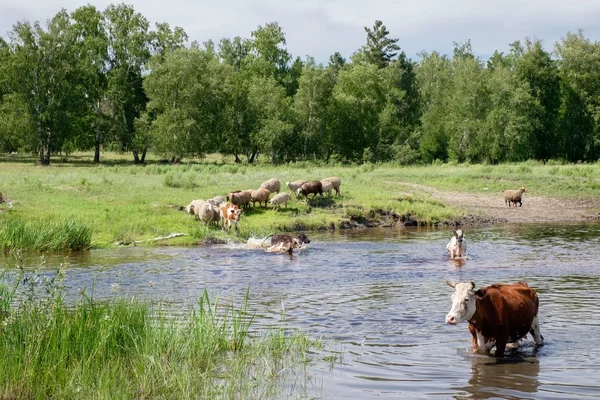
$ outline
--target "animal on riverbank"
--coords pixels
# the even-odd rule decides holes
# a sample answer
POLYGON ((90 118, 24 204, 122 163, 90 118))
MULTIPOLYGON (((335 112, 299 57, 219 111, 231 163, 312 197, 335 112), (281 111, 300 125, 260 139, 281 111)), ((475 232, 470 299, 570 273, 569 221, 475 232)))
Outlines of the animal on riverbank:
POLYGON ((225 198, 222 196, 216 196, 211 199, 207 200, 208 202, 217 207, 219 207, 221 204, 225 202, 225 198))
POLYGON ((229 231, 231 226, 235 224, 235 230, 238 231, 238 224, 241 218, 242 212, 243 210, 238 207, 237 205, 229 203, 225 203, 220 206, 221 225, 224 230, 226 224, 229 231))
POLYGON ((246 190, 242 191, 232 192, 226 196, 226 200, 239 207, 249 207, 250 205, 253 190, 246 190))
POLYGON ((275 192, 279 193, 281 184, 279 180, 275 178, 272 178, 267 181, 263 182, 260 186, 260 188, 268 189, 270 193, 274 193, 275 192))
POLYGON ((512 284, 495 284, 475 290, 474 282, 464 283, 452 283, 446 280, 445 282, 455 290, 452 296, 452 307, 446 318, 446 323, 453 325, 465 321, 469 322, 469 330, 472 335, 472 348, 488 354, 492 348, 496 347, 495 357, 503 356, 507 343, 515 343, 530 333, 533 337, 536 346, 542 346, 544 339, 540 332, 538 316, 539 300, 536 292, 524 282, 519 282, 512 284))
POLYGON ((197 218, 207 226, 214 223, 217 225, 220 220, 219 209, 208 201, 202 203, 202 204, 198 206, 194 206, 194 212, 197 218))
POLYGON ((184 207, 185 210, 188 215, 196 217, 195 209, 199 209, 205 202, 206 201, 199 199, 195 199, 197 200, 192 200, 188 205, 184 207))
POLYGON ((314 180, 316 181, 312 181, 304 183, 297 191, 297 195, 303 194, 301 195, 305 196, 308 200, 308 195, 313 193, 313 198, 318 194, 322 196, 323 196, 323 190, 321 181, 320 181, 314 180))
POLYGON ((251 192, 251 200, 254 207, 256 204, 256 202, 259 202, 259 207, 263 201, 266 208, 268 203, 271 192, 269 190, 264 188, 259 189, 251 192))
POLYGON ((333 186, 331 181, 324 180, 320 182, 322 183, 322 189, 323 193, 325 193, 330 197, 331 197, 333 189, 333 186))
POLYGON ((322 182, 326 181, 331 182, 333 188, 336 192, 336 196, 337 195, 341 196, 341 188, 340 190, 341 183, 341 179, 337 177, 329 177, 331 178, 326 178, 321 180, 321 182, 322 182))
POLYGON ((285 208, 287 208, 287 204, 290 200, 290 195, 287 193, 282 192, 277 194, 272 198, 271 197, 270 203, 273 207, 274 210, 275 208, 279 209, 282 204, 285 204, 285 208))
POLYGON ((453 230, 453 235, 446 247, 446 249, 452 259, 461 258, 466 257, 467 245, 462 230, 453 230))
POLYGON ((506 205, 507 203, 510 208, 512 203, 516 208, 518 202, 520 207, 521 205, 522 207, 522 194, 526 191, 525 187, 521 187, 520 189, 516 190, 505 190, 504 193, 504 197, 505 203, 506 205))
POLYGON ((296 180, 298 181, 288 182, 287 181, 286 185, 291 192, 295 194, 296 194, 298 189, 305 183, 308 181, 304 180, 296 180))

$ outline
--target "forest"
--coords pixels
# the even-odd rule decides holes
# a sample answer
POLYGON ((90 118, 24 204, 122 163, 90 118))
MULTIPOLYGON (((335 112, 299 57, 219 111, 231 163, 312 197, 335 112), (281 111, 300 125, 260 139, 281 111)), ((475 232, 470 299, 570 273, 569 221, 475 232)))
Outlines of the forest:
POLYGON ((102 11, 89 4, 73 11, 61 10, 46 23, 21 21, 0 39, 0 153, 24 152, 36 155, 41 165, 48 165, 54 155, 93 150, 95 163, 100 163, 103 150, 130 154, 133 163, 144 163, 150 151, 172 164, 218 152, 240 163, 255 163, 258 159, 275 164, 298 161, 345 163, 388 162, 402 165, 440 161, 496 163, 526 160, 580 162, 596 161, 600 154, 600 43, 587 38, 582 31, 568 32, 548 52, 540 39, 525 38, 510 43, 507 54, 497 51, 486 61, 475 55, 469 40, 455 44, 452 55, 422 52, 416 62, 407 57, 381 20, 365 28, 365 44, 346 59, 338 51, 331 55, 326 66, 309 56, 303 59, 287 52, 284 29, 274 21, 259 26, 246 37, 223 38, 217 43, 191 41, 184 30, 164 22, 152 24, 129 4, 112 4, 102 11))

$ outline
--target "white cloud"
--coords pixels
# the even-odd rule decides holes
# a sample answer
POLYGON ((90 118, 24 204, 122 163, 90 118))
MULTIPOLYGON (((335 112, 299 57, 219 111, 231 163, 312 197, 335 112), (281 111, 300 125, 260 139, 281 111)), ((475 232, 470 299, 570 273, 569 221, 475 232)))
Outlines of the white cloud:
MULTIPOLYGON (((542 39, 548 50, 569 31, 584 29, 585 35, 593 40, 600 40, 600 26, 596 23, 600 18, 600 2, 591 0, 512 0, 500 1, 458 0, 451 2, 443 0, 237 0, 192 2, 181 0, 128 0, 137 10, 152 22, 167 22, 172 26, 182 26, 192 39, 201 42, 211 39, 216 42, 225 37, 250 37, 251 31, 268 22, 277 21, 286 34, 288 50, 295 56, 311 55, 323 63, 337 50, 347 57, 365 43, 364 26, 372 26, 376 19, 382 20, 390 32, 390 36, 399 38, 399 44, 409 57, 415 58, 421 50, 451 53, 453 42, 462 42, 470 38, 474 52, 487 58, 494 50, 507 51, 509 43, 528 37, 542 39)), ((63 7, 70 11, 89 2, 74 0, 31 0, 24 2, 0 0, 0 34, 9 31, 14 23, 24 19, 45 22, 63 7)), ((103 9, 112 2, 106 1, 91 1, 97 8, 103 9)))

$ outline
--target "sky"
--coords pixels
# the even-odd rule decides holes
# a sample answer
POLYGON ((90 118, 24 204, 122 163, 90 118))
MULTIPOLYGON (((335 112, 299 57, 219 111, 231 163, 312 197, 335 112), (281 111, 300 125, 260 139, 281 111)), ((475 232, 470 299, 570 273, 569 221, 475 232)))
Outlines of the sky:
MULTIPOLYGON (((582 29, 586 37, 594 41, 600 40, 600 1, 596 0, 354 0, 204 0, 197 1, 173 0, 128 0, 131 5, 151 22, 167 22, 171 27, 178 26, 183 28, 191 39, 202 43, 210 39, 217 43, 223 38, 243 37, 250 38, 253 29, 270 22, 278 22, 286 36, 287 48, 293 57, 305 59, 308 54, 318 62, 326 64, 330 55, 337 51, 347 58, 366 43, 365 26, 372 27, 376 20, 381 20, 390 33, 388 37, 399 38, 398 44, 408 57, 417 60, 419 53, 436 51, 451 55, 454 41, 460 43, 470 39, 473 52, 485 60, 495 51, 507 52, 511 42, 528 38, 539 38, 548 52, 568 33, 582 29)), ((82 5, 91 4, 102 10, 115 1, 45 0, 0 0, 0 35, 6 36, 16 22, 25 20, 38 21, 43 25, 63 7, 70 13, 82 5)))

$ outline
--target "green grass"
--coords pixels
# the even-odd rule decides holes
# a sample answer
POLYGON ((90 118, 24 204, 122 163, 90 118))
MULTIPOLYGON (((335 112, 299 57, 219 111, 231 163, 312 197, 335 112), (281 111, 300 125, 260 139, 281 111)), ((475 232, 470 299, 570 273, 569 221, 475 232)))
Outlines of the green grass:
POLYGON ((43 251, 80 250, 89 249, 91 245, 92 233, 90 226, 81 223, 71 218, 62 221, 44 220, 36 220, 25 223, 22 219, 12 218, 4 221, 0 221, 0 249, 7 251, 19 249, 26 249, 38 251, 43 251))
POLYGON ((311 340, 305 335, 280 326, 257 331, 248 304, 248 293, 238 307, 216 298, 213 302, 205 291, 193 309, 183 316, 169 317, 159 306, 132 299, 117 299, 98 302, 83 294, 75 305, 66 305, 60 288, 63 271, 41 285, 39 275, 22 271, 17 281, 25 282, 24 296, 21 300, 14 298, 15 288, 0 275, 0 350, 4 361, 0 373, 0 398, 249 398, 281 398, 284 385, 300 390, 310 362, 308 354, 320 349, 320 342, 311 340), (34 291, 48 288, 51 296, 41 296, 34 291))
MULTIPOLYGON (((174 245, 186 245, 209 239, 246 238, 252 236, 261 236, 280 231, 309 230, 338 228, 347 220, 365 218, 378 218, 377 210, 392 211, 402 216, 415 218, 422 226, 460 219, 466 212, 433 199, 429 192, 411 184, 415 183, 458 192, 500 193, 505 189, 525 186, 530 194, 554 197, 590 198, 600 195, 600 164, 568 165, 551 161, 545 165, 538 162, 494 165, 438 164, 405 167, 389 164, 344 165, 301 162, 277 166, 266 163, 234 165, 229 158, 213 154, 207 160, 169 165, 150 158, 147 165, 132 165, 125 155, 103 154, 103 165, 92 165, 92 153, 77 153, 68 157, 56 158, 50 167, 35 166, 33 157, 0 155, 0 192, 12 201, 12 207, 0 203, 0 227, 4 227, 9 219, 21 220, 28 226, 40 226, 34 221, 55 221, 60 225, 77 217, 78 226, 91 230, 91 247, 109 247, 122 242, 126 243, 147 240, 179 231, 187 235, 168 241, 174 245), (238 235, 224 232, 217 228, 206 228, 178 209, 194 199, 206 199, 238 189, 254 189, 269 178, 276 177, 282 182, 304 179, 319 179, 336 175, 342 179, 342 197, 308 202, 293 198, 286 209, 276 211, 260 207, 245 210, 238 235)), ((32 249, 33 240, 26 240, 22 245, 24 249, 32 249)), ((160 245, 165 242, 141 242, 160 245)))

